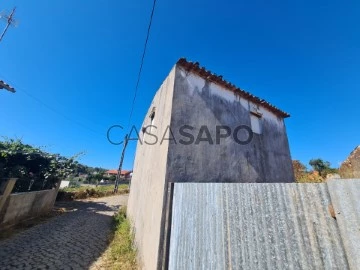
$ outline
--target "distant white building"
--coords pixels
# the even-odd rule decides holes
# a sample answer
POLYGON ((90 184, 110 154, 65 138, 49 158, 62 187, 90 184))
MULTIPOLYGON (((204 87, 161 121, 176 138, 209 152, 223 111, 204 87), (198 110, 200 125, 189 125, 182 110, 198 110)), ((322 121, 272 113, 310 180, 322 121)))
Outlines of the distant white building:
POLYGON ((70 181, 68 180, 62 180, 60 184, 60 188, 64 188, 69 187, 70 181))

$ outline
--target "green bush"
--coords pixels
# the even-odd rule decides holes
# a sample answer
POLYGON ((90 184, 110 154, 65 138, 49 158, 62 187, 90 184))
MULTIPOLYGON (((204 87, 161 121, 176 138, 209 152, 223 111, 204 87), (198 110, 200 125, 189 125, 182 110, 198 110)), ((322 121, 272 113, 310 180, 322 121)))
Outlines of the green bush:
POLYGON ((11 178, 18 178, 14 188, 13 192, 22 192, 47 189, 51 189, 57 185, 61 179, 64 179, 72 173, 75 166, 74 161, 75 157, 71 158, 66 158, 57 154, 50 154, 38 148, 24 143, 20 140, 7 139, 0 142, 0 179, 11 178))

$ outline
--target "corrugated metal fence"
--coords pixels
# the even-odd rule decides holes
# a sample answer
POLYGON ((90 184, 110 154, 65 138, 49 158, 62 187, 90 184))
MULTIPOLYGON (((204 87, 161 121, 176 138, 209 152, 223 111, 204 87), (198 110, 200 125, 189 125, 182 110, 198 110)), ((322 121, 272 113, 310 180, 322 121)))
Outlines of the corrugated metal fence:
POLYGON ((172 219, 169 255, 169 269, 324 269, 360 269, 360 180, 332 180, 327 183, 317 184, 288 184, 282 183, 274 184, 188 183, 176 183, 174 189, 172 219), (335 211, 336 219, 331 215, 332 207, 335 211))

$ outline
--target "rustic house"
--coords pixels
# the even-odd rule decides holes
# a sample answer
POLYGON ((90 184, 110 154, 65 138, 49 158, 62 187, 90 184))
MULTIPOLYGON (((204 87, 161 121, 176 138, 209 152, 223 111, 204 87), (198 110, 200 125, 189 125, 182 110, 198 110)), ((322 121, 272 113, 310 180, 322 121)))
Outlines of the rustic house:
POLYGON ((199 66, 199 64, 180 59, 171 71, 156 94, 145 117, 137 147, 128 208, 128 213, 135 229, 135 239, 139 249, 139 255, 142 261, 146 261, 150 269, 155 269, 155 264, 161 264, 168 239, 167 230, 169 223, 173 187, 173 183, 189 182, 206 183, 261 183, 294 182, 291 158, 284 120, 290 115, 267 102, 233 85, 222 78, 199 66))

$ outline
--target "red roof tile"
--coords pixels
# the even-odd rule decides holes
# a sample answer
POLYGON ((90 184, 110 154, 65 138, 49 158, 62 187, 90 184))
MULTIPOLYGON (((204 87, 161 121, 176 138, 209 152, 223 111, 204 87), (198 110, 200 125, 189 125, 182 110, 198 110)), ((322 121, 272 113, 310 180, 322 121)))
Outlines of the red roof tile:
MULTIPOLYGON (((112 174, 116 175, 118 172, 118 170, 109 170, 105 172, 108 174, 112 174)), ((123 170, 121 171, 121 175, 126 175, 132 172, 133 171, 123 170)))
POLYGON ((181 66, 187 71, 192 72, 205 79, 221 86, 249 100, 254 103, 262 106, 266 108, 278 116, 285 118, 290 116, 289 114, 279 109, 273 105, 263 99, 257 97, 248 92, 243 90, 239 88, 227 81, 222 78, 222 76, 219 76, 204 68, 200 66, 198 62, 190 62, 185 59, 187 58, 180 58, 177 63, 177 65, 181 66))

